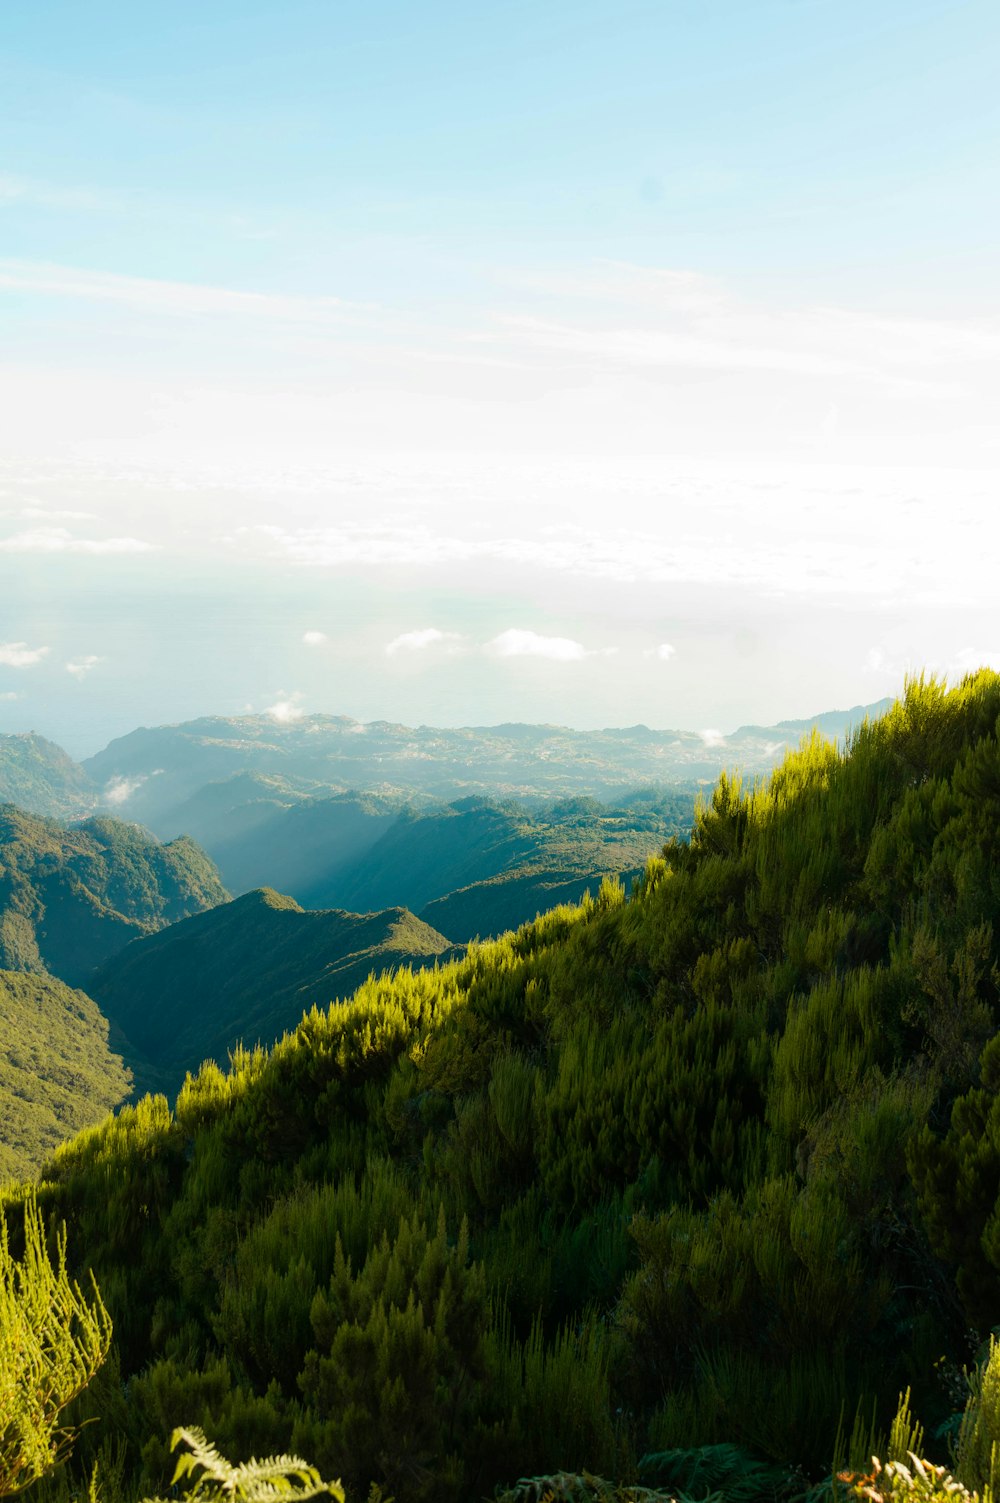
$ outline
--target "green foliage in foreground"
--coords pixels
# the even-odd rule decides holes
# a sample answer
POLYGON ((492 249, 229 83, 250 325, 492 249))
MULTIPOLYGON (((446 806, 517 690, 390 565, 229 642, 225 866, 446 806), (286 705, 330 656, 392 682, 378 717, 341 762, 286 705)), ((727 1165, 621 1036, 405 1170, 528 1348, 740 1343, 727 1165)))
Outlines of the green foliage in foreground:
MULTIPOLYGON (((325 1483, 315 1468, 296 1456, 284 1455, 233 1465, 222 1456, 199 1428, 177 1427, 171 1438, 171 1449, 176 1450, 179 1445, 185 1446, 176 1463, 171 1486, 175 1488, 186 1479, 191 1479, 183 1491, 188 1503, 303 1503, 319 1496, 330 1496, 338 1503, 344 1503, 344 1492, 339 1482, 325 1483)), ((148 1500, 148 1503, 163 1503, 163 1500, 148 1500)))
POLYGON ((131 1081, 122 1061, 108 1046, 108 1023, 91 999, 52 978, 0 970, 0 1182, 32 1176, 45 1158, 77 1130, 97 1123, 130 1093, 131 1081))
POLYGON ((19 1260, 12 1255, 6 1219, 0 1217, 0 1497, 19 1491, 46 1474, 69 1453, 74 1437, 71 1429, 60 1426, 60 1415, 86 1387, 107 1356, 111 1337, 111 1321, 95 1287, 88 1298, 65 1271, 65 1233, 58 1237, 54 1264, 46 1248, 42 1220, 34 1203, 27 1201, 24 1212, 24 1244, 19 1260))
POLYGON ((349 1005, 309 1015, 273 1052, 237 1053, 227 1074, 208 1066, 180 1092, 175 1112, 153 1097, 61 1148, 44 1170, 39 1194, 95 1269, 114 1318, 128 1402, 103 1430, 127 1443, 132 1486, 161 1492, 171 1473, 162 1438, 178 1424, 200 1424, 237 1462, 263 1450, 300 1453, 362 1497, 373 1481, 405 1503, 465 1503, 516 1477, 589 1476, 645 1487, 640 1459, 731 1445, 753 1463, 829 1489, 830 1461, 857 1470, 882 1455, 899 1394, 913 1382, 913 1408, 932 1434, 962 1411, 943 1375, 960 1373, 1000 1315, 1000 1127, 995 1119, 1000 919, 1000 678, 983 672, 951 690, 917 683, 884 719, 858 730, 845 754, 814 738, 759 787, 723 777, 685 845, 670 845, 629 899, 613 884, 447 966, 365 983, 349 1005))

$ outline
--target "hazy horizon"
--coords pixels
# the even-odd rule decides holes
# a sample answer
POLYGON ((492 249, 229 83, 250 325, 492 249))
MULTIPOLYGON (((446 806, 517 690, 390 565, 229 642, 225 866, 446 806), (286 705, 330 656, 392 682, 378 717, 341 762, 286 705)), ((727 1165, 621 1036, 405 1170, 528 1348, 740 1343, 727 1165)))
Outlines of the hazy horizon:
POLYGON ((407 721, 391 716, 373 716, 363 720, 336 710, 302 710, 297 701, 288 699, 260 711, 246 710, 222 717, 210 711, 176 720, 130 724, 101 741, 73 743, 73 736, 62 740, 41 726, 24 726, 0 731, 0 735, 39 735, 68 752, 75 761, 82 762, 135 730, 166 728, 211 719, 273 719, 276 727, 307 723, 312 719, 343 718, 360 725, 395 724, 413 729, 474 730, 496 730, 513 725, 527 725, 571 731, 582 735, 611 730, 646 730, 666 734, 679 733, 701 737, 707 750, 717 749, 724 751, 727 740, 746 727, 773 728, 780 724, 817 720, 828 714, 843 714, 856 709, 868 710, 883 701, 829 706, 767 722, 757 718, 722 728, 674 724, 651 725, 647 723, 572 725, 564 721, 504 721, 482 722, 455 720, 451 722, 407 721))
POLYGON ((966 3, 635 4, 558 0, 491 11, 400 4, 175 5, 163 12, 45 0, 7 16, 0 52, 4 131, 0 170, 0 731, 35 729, 81 756, 134 727, 272 707, 437 725, 531 722, 728 730, 873 702, 901 690, 904 674, 1000 666, 995 577, 1000 352, 995 57, 1000 15, 983 0, 966 3))

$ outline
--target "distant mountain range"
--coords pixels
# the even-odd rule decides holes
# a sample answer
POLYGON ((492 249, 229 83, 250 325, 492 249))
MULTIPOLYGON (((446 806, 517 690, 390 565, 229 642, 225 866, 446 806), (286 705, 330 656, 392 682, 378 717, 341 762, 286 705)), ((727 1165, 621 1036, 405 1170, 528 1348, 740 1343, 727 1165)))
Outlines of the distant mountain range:
POLYGON ((55 745, 36 735, 0 736, 0 798, 34 812, 74 818, 101 807, 143 822, 160 835, 197 833, 183 822, 205 786, 243 775, 272 781, 273 795, 362 792, 449 801, 470 795, 550 800, 581 795, 618 800, 626 790, 650 783, 694 786, 714 780, 723 766, 738 766, 750 774, 765 772, 814 725, 835 739, 866 717, 882 714, 890 700, 765 727, 745 725, 723 739, 712 733, 630 727, 583 732, 557 726, 516 724, 459 728, 408 727, 381 720, 365 724, 344 716, 314 715, 283 723, 269 716, 209 717, 173 726, 136 729, 78 765, 55 745))

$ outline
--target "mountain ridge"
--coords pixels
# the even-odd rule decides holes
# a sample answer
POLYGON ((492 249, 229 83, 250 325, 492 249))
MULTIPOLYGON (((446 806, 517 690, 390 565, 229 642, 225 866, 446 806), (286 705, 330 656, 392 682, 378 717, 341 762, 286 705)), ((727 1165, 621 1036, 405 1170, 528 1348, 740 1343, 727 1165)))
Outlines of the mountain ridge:
POLYGON ((100 814, 73 825, 28 813, 8 804, 0 806, 0 966, 11 971, 50 972, 72 986, 85 985, 91 970, 134 937, 221 901, 228 896, 210 859, 188 836, 163 845, 138 825, 100 814))
POLYGON ((110 791, 154 829, 203 786, 243 772, 322 784, 331 792, 417 793, 446 801, 467 794, 551 798, 583 793, 610 798, 643 783, 713 783, 722 767, 737 762, 750 774, 768 771, 806 728, 820 722, 839 730, 865 713, 877 714, 888 702, 831 712, 776 727, 744 727, 717 742, 710 733, 637 727, 582 731, 567 727, 510 722, 494 727, 410 727, 394 722, 315 714, 281 722, 267 715, 211 716, 169 726, 136 728, 83 762, 84 773, 101 788, 110 791))
POLYGON ((145 1059, 180 1083, 185 1070, 197 1068, 206 1057, 223 1063, 236 1044, 274 1043, 314 1005, 326 1006, 351 994, 373 973, 414 965, 433 964, 461 953, 461 948, 399 905, 368 913, 352 913, 337 909, 306 910, 290 896, 262 887, 132 942, 91 976, 88 993, 145 1059))

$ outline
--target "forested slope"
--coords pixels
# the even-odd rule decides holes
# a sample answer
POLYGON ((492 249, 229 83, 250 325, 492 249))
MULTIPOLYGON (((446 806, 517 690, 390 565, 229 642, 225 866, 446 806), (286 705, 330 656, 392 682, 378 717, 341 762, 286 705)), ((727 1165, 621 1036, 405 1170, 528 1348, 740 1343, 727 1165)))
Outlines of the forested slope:
POLYGON ((34 732, 16 734, 0 734, 0 804, 10 803, 32 813, 57 817, 78 817, 90 812, 97 803, 97 789, 83 768, 58 746, 34 732))
POLYGON ((86 985, 91 970, 134 938, 225 900, 228 896, 210 859, 186 837, 163 846, 140 827, 110 818, 93 818, 72 826, 27 814, 9 805, 0 806, 0 969, 52 973, 72 985, 86 985))
POLYGON ((208 1057, 224 1063, 235 1044, 272 1043, 295 1026, 305 1011, 350 996, 370 974, 451 957, 458 952, 451 942, 401 907, 365 914, 332 911, 306 912, 292 899, 265 888, 201 913, 133 943, 98 970, 87 983, 92 996, 149 1061, 179 1088, 187 1069, 195 1070, 208 1057))
MULTIPOLYGON (((693 796, 673 796, 641 812, 613 808, 588 800, 572 800, 533 813, 518 804, 471 798, 431 811, 406 811, 389 826, 363 857, 304 895, 310 906, 333 902, 361 912, 395 900, 417 911, 456 890, 500 876, 517 877, 530 872, 553 883, 579 875, 599 885, 601 875, 643 866, 648 855, 659 851, 668 833, 688 833, 693 813, 693 796)), ((500 932, 511 925, 491 921, 487 901, 482 901, 482 922, 453 937, 464 939, 500 932)), ((535 917, 533 907, 523 918, 535 917)))
POLYGON ((814 739, 757 789, 723 777, 687 845, 672 844, 628 902, 612 883, 580 908, 563 908, 451 965, 364 984, 350 1005, 310 1014, 271 1054, 238 1055, 229 1075, 210 1067, 182 1091, 175 1114, 152 1098, 61 1148, 44 1172, 43 1205, 69 1220, 72 1244, 97 1274, 114 1316, 127 1399, 104 1405, 104 1431, 127 1435, 133 1480, 152 1491, 170 1480, 162 1439, 176 1422, 200 1422, 234 1456, 295 1448, 362 1498, 374 1479, 400 1499, 471 1500, 514 1478, 568 1466, 632 1480, 671 1474, 668 1451, 726 1441, 779 1468, 788 1495, 827 1478, 840 1422, 871 1455, 905 1385, 929 1430, 949 1420, 955 1377, 1000 1313, 1000 1145, 997 922, 1000 917, 1000 678, 984 672, 951 691, 919 684, 882 720, 858 730, 846 755, 814 739))
POLYGON ((519 802, 468 798, 443 806, 414 808, 393 800, 366 795, 303 798, 275 809, 272 796, 258 801, 268 814, 254 818, 258 802, 233 806, 234 833, 225 835, 221 826, 203 837, 231 891, 266 885, 288 893, 308 908, 337 908, 365 912, 401 904, 415 911, 426 909, 426 920, 457 941, 501 933, 530 919, 558 900, 578 900, 587 886, 597 889, 604 874, 634 874, 670 835, 687 835, 693 817, 694 793, 653 788, 615 807, 589 799, 568 800, 532 809, 519 802))
POLYGON ((0 1183, 32 1175, 60 1143, 82 1128, 96 1123, 128 1096, 132 1083, 120 1057, 108 1044, 108 1022, 89 998, 52 978, 0 971, 0 1183))

